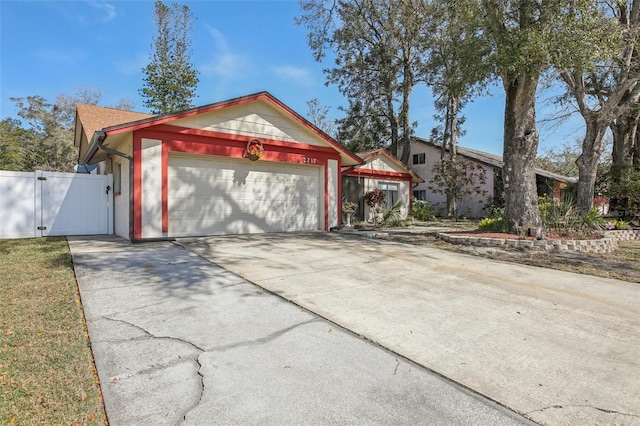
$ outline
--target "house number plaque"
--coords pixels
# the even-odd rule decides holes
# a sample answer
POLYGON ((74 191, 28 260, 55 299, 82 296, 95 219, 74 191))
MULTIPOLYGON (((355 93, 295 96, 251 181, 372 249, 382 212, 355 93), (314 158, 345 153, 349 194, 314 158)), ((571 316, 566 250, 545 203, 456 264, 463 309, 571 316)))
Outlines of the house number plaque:
POLYGON ((316 164, 317 162, 317 158, 313 157, 303 157, 303 164, 316 164))

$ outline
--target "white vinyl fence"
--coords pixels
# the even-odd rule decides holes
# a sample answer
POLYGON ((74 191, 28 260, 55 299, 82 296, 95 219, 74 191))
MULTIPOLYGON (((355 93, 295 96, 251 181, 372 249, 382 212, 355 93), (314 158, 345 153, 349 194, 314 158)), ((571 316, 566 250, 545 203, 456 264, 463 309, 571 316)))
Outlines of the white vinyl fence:
POLYGON ((113 234, 113 212, 112 208, 113 198, 113 175, 96 175, 38 171, 34 172, 18 172, 0 171, 0 238, 21 238, 49 236, 113 234))

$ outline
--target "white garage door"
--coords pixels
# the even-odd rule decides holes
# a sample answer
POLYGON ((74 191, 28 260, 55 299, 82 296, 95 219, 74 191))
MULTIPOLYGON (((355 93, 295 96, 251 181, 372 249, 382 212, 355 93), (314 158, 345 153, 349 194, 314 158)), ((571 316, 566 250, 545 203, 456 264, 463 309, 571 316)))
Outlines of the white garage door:
POLYGON ((322 205, 321 167, 259 161, 200 155, 171 155, 169 159, 168 190, 169 236, 198 236, 205 235, 320 230, 322 205))

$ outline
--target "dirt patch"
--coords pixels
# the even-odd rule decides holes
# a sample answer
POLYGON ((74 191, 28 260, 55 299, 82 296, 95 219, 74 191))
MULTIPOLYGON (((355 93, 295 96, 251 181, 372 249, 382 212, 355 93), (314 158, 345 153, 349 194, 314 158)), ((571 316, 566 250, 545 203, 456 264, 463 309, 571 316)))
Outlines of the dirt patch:
MULTIPOLYGON (((415 245, 439 248, 451 251, 475 255, 492 259, 512 262, 572 272, 640 283, 640 241, 636 240, 626 241, 620 241, 618 249, 614 252, 609 254, 604 254, 569 252, 545 252, 522 249, 489 247, 480 247, 452 244, 443 241, 432 235, 398 235, 390 234, 386 240, 415 245)), ((462 231, 474 236, 479 236, 476 232, 462 231)), ((503 233, 494 238, 506 238, 503 233)), ((495 234, 482 233, 483 237, 495 234)), ((520 238, 512 235, 511 237, 520 238)))

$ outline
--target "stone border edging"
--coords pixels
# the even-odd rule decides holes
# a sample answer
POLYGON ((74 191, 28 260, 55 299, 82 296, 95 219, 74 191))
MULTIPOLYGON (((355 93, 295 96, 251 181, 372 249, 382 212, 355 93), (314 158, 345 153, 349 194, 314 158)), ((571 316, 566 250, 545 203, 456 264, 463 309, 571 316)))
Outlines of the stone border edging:
POLYGON ((545 251, 574 252, 591 253, 611 253, 616 249, 618 240, 616 236, 605 236, 604 238, 593 240, 537 240, 515 239, 506 239, 449 235, 445 233, 440 233, 436 235, 444 241, 450 243, 476 246, 481 247, 493 247, 518 248, 545 251))
POLYGON ((633 230, 614 230, 604 231, 604 237, 611 237, 615 238, 620 241, 621 240, 640 240, 640 229, 633 230))
MULTIPOLYGON (((618 241, 623 240, 640 240, 640 229, 633 230, 618 230, 604 231, 603 238, 590 240, 538 240, 516 239, 507 239, 480 237, 476 237, 465 235, 458 236, 449 234, 442 232, 436 234, 436 237, 446 242, 453 244, 469 245, 478 247, 517 248, 546 251, 595 253, 599 254, 610 253, 616 250, 618 241)), ((388 238, 389 234, 383 231, 378 232, 372 231, 350 231, 348 233, 358 234, 369 238, 384 239, 388 238)))

